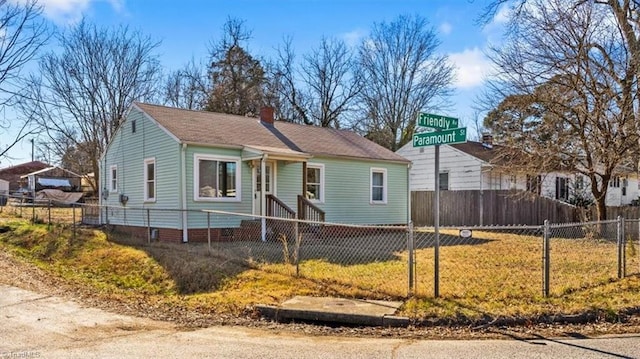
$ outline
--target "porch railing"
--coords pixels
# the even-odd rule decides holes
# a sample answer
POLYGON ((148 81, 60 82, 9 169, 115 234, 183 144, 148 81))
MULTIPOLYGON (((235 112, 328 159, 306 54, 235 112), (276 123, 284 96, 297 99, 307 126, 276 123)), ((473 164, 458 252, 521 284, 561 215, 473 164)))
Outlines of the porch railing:
POLYGON ((283 202, 275 196, 268 194, 266 197, 266 204, 267 216, 292 219, 296 219, 296 214, 294 210, 289 207, 283 202))
POLYGON ((302 195, 298 195, 298 219, 305 220, 320 222, 325 222, 325 212, 321 209, 315 205, 302 195))

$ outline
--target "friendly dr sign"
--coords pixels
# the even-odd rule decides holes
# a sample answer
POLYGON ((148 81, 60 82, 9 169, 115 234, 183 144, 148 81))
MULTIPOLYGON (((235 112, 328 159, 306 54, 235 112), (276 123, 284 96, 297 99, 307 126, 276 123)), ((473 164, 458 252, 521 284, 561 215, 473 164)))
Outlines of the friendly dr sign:
POLYGON ((419 126, 431 128, 438 130, 442 130, 458 128, 459 123, 458 118, 456 118, 426 113, 420 113, 419 115, 417 124, 419 126))

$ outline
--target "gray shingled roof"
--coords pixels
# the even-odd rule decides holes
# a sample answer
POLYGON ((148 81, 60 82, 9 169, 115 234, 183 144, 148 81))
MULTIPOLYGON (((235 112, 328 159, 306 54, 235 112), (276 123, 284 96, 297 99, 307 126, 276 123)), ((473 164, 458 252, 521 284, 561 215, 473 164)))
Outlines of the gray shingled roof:
POLYGON ((451 144, 450 146, 468 154, 488 163, 494 164, 499 161, 500 157, 499 157, 502 146, 498 145, 494 145, 491 147, 485 147, 482 142, 468 141, 464 143, 455 144, 451 144))
POLYGON ((273 125, 263 123, 257 118, 209 112, 187 110, 149 104, 138 103, 134 104, 151 117, 182 142, 214 146, 247 146, 266 147, 307 153, 316 156, 342 156, 367 159, 408 162, 405 158, 353 132, 345 130, 340 130, 275 121, 273 125))

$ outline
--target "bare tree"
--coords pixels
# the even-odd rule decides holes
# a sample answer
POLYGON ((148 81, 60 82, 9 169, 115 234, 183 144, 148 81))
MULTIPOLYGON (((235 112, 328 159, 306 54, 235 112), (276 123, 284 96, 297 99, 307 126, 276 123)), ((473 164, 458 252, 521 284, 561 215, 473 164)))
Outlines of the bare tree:
POLYGON ((193 59, 181 69, 171 72, 165 80, 163 89, 163 101, 170 106, 187 109, 200 110, 206 106, 207 101, 207 97, 211 87, 204 67, 196 63, 193 59))
POLYGON ((637 155, 638 133, 632 111, 637 99, 630 95, 635 85, 635 70, 629 66, 630 54, 605 11, 590 2, 581 2, 568 7, 566 2, 561 0, 533 0, 522 4, 511 14, 518 19, 511 19, 512 30, 503 46, 492 50, 490 57, 500 71, 499 75, 488 83, 494 91, 495 98, 503 98, 501 104, 486 116, 485 125, 494 131, 497 140, 514 151, 504 153, 511 169, 518 168, 529 174, 545 173, 556 170, 565 170, 583 174, 590 178, 592 194, 596 202, 599 219, 606 219, 605 202, 609 181, 619 168, 637 155))
POLYGON ((295 111, 294 118, 299 120, 293 122, 300 122, 310 125, 339 128, 343 125, 345 115, 352 111, 355 100, 360 90, 360 82, 354 71, 354 60, 352 54, 344 42, 340 40, 323 38, 318 48, 303 56, 303 62, 298 66, 294 66, 294 55, 290 45, 290 39, 286 39, 283 47, 279 49, 277 71, 282 77, 281 95, 287 102, 289 107, 295 111))
POLYGON ((225 23, 223 27, 223 36, 217 43, 212 43, 210 51, 211 55, 211 64, 209 70, 211 82, 211 88, 206 109, 210 111, 241 115, 258 114, 264 102, 265 71, 259 60, 255 59, 242 47, 242 43, 246 41, 251 37, 251 33, 244 27, 244 21, 230 18, 225 23))
POLYGON ((5 157, 8 151, 19 142, 36 131, 31 125, 31 117, 26 116, 22 119, 16 118, 17 114, 13 110, 6 111, 20 100, 23 80, 21 74, 25 65, 35 57, 40 49, 49 39, 50 35, 45 22, 40 17, 42 10, 35 0, 31 0, 21 3, 5 0, 0 0, 0 137, 2 142, 0 149, 0 158, 5 157))
POLYGON ((426 20, 418 16, 401 16, 391 22, 375 24, 369 37, 360 46, 358 60, 358 73, 361 77, 363 86, 358 99, 363 110, 363 130, 375 141, 394 151, 412 139, 418 113, 423 110, 432 110, 444 105, 451 92, 454 70, 446 55, 438 55, 436 51, 439 44, 433 29, 429 28, 426 20))
POLYGON ((62 159, 71 148, 85 152, 81 158, 89 158, 95 177, 95 183, 99 183, 99 159, 133 101, 141 101, 154 97, 159 72, 159 61, 153 51, 159 44, 138 32, 131 32, 126 26, 115 29, 99 28, 83 21, 68 32, 59 35, 60 51, 47 53, 39 62, 39 74, 32 76, 29 86, 29 101, 21 105, 23 113, 32 115, 46 134, 51 138, 56 156, 62 159))
POLYGON ((274 97, 274 101, 277 105, 279 119, 291 122, 311 125, 314 122, 309 118, 308 109, 310 106, 310 101, 297 83, 298 79, 298 69, 296 63, 296 57, 292 45, 292 37, 285 37, 282 46, 277 47, 277 57, 272 66, 270 66, 268 84, 274 97))

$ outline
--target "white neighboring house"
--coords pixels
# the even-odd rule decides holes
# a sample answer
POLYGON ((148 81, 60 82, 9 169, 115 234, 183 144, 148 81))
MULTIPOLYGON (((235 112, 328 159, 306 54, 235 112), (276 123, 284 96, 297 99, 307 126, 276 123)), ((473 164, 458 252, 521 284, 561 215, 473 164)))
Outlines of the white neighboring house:
MULTIPOLYGON (((492 136, 484 136, 482 142, 469 141, 465 143, 440 146, 440 162, 439 166, 440 190, 528 190, 546 197, 566 202, 570 202, 578 193, 585 198, 592 198, 589 178, 583 175, 562 171, 552 172, 535 176, 506 172, 493 164, 497 154, 492 143, 492 136)), ((413 163, 410 172, 410 191, 433 191, 435 183, 434 173, 435 157, 435 146, 416 147, 410 142, 397 151, 398 154, 408 159, 413 163)), ((634 200, 638 199, 640 192, 638 188, 638 174, 632 170, 621 168, 620 173, 610 181, 606 201, 606 206, 620 206, 629 205, 634 200)))

